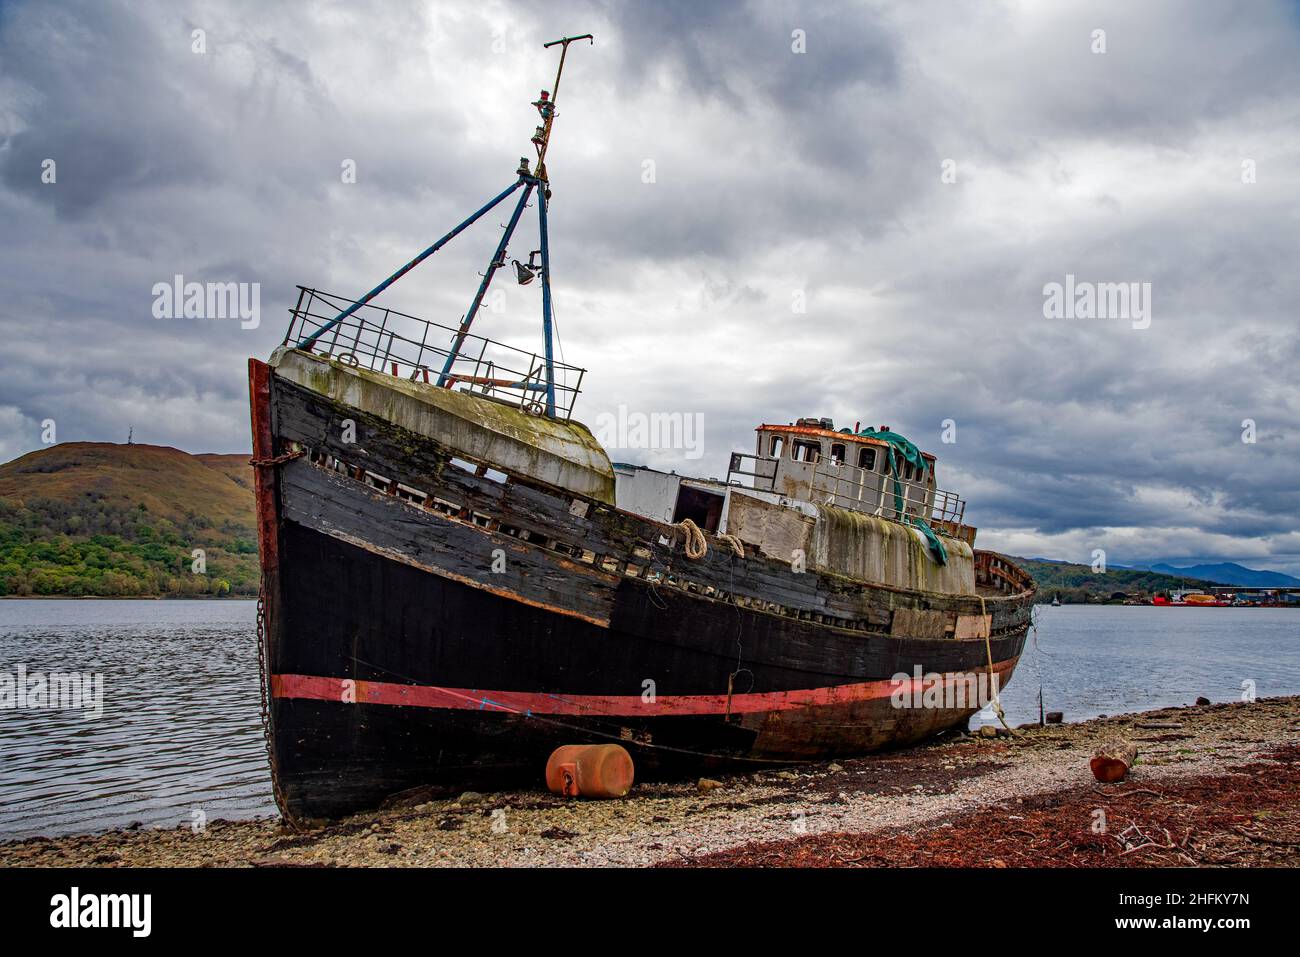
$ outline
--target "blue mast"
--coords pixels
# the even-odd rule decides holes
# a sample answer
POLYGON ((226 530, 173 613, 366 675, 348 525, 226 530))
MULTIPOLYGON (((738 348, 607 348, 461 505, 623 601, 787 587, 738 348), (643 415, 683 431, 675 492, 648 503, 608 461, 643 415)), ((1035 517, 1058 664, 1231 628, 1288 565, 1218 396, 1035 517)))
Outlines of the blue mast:
POLYGON ((548 194, 550 190, 543 190, 539 198, 538 210, 540 238, 543 322, 546 386, 546 414, 553 417, 555 413, 555 397, 554 366, 552 340, 552 314, 547 216, 548 194))
POLYGON ((535 170, 530 172, 526 158, 520 161, 518 180, 393 274, 311 334, 294 343, 296 348, 307 348, 324 334, 338 325, 504 200, 521 186, 525 188, 503 233, 471 304, 458 328, 437 381, 439 387, 451 388, 457 380, 453 369, 496 271, 504 265, 508 244, 533 193, 537 190, 541 264, 539 270, 532 264, 521 269, 520 283, 529 282, 538 270, 541 274, 545 386, 520 383, 518 387, 545 392, 545 414, 553 418, 556 413, 555 378, 553 347, 553 310, 551 297, 547 207, 551 193, 545 165, 545 158, 556 113, 555 105, 569 43, 584 39, 595 42, 591 33, 545 43, 544 48, 562 45, 561 56, 555 82, 550 92, 544 90, 534 104, 543 120, 531 139, 538 153, 535 170))
POLYGON ((532 140, 538 155, 534 176, 528 176, 526 163, 520 163, 521 183, 527 183, 525 193, 506 227, 501 241, 451 347, 438 380, 438 385, 448 387, 456 380, 450 373, 496 270, 503 265, 506 247, 517 225, 519 217, 533 189, 537 187, 539 194, 538 205, 541 265, 545 370, 545 414, 553 418, 555 414, 555 391, 552 331, 553 323, 550 282, 549 247, 546 211, 550 195, 549 180, 545 165, 545 159, 556 113, 555 108, 568 44, 586 38, 594 44, 592 34, 561 38, 543 45, 545 49, 561 44, 562 50, 555 82, 550 92, 544 91, 534 104, 543 120, 543 125, 537 128, 532 140))

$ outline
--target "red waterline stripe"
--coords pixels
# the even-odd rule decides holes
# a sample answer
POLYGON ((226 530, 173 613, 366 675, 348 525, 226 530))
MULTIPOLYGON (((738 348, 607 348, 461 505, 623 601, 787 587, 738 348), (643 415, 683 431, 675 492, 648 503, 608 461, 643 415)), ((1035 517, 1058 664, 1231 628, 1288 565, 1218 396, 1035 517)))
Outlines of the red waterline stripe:
MULTIPOLYGON (((466 710, 488 710, 527 714, 619 716, 737 714, 788 710, 888 698, 902 687, 909 694, 921 694, 928 684, 913 678, 899 684, 887 679, 822 688, 760 693, 700 695, 661 695, 648 702, 639 695, 565 695, 512 691, 490 691, 344 679, 292 674, 272 675, 272 695, 277 698, 466 710)), ((988 673, 984 670, 943 675, 944 686, 954 686, 960 681, 988 673)), ((993 666, 1000 684, 1019 659, 1008 659, 993 666)))

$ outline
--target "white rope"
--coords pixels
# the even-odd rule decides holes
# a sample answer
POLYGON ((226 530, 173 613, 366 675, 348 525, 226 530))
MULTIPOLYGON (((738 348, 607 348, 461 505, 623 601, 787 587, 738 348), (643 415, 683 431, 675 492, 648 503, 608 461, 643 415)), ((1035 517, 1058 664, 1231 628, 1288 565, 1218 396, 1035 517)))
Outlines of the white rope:
MULTIPOLYGON (((981 608, 981 616, 984 620, 984 637, 986 648, 990 686, 991 689, 996 681, 991 650, 991 620, 987 613, 986 604, 983 595, 979 596, 981 608)), ((1010 733, 1014 733, 1007 721, 1002 707, 1000 703, 1000 695, 995 694, 991 703, 997 717, 1005 729, 1010 733)))

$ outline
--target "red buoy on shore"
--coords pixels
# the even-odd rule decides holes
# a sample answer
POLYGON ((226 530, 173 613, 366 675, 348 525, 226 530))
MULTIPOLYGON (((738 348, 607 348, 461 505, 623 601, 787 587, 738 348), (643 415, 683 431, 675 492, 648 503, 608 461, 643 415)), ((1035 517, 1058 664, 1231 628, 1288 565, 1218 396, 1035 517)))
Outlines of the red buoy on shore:
POLYGON ((616 744, 597 745, 571 745, 558 747, 551 755, 546 766, 546 781, 549 791, 568 797, 615 798, 626 796, 634 781, 634 764, 627 750, 616 744))

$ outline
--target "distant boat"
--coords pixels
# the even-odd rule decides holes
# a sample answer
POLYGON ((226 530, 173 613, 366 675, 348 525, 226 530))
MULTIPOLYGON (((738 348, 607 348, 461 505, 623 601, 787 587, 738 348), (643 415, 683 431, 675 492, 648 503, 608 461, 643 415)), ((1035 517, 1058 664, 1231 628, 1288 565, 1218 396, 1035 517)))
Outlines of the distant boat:
POLYGON ((1051 603, 1051 607, 1059 607, 1061 604, 1058 597, 1054 597, 1051 603))

